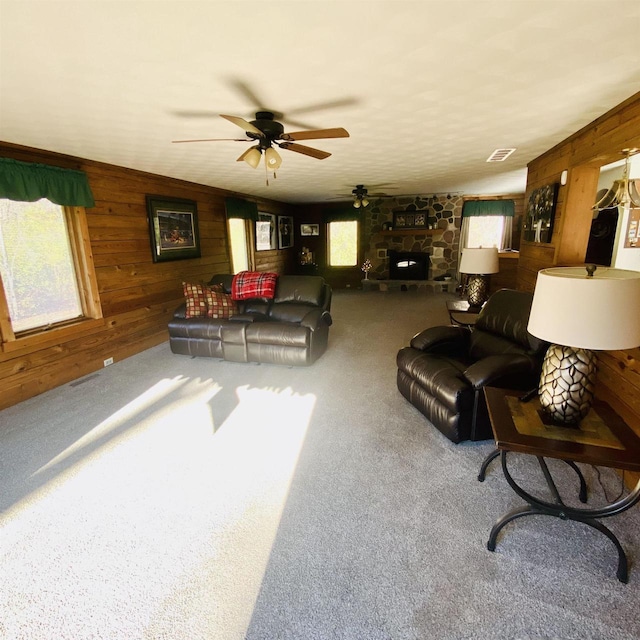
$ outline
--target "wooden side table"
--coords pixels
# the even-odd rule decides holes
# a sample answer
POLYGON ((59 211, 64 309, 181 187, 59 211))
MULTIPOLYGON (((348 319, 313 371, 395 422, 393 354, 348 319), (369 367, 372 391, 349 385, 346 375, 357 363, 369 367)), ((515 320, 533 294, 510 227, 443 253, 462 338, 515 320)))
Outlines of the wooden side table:
POLYGON ((470 327, 474 325, 483 306, 471 306, 468 301, 464 300, 446 301, 447 309, 451 323, 455 325, 470 327))
POLYGON ((586 483, 576 462, 640 472, 640 439, 609 405, 600 401, 595 402, 591 411, 577 427, 558 426, 550 423, 539 409, 537 398, 528 402, 520 402, 520 392, 487 387, 484 392, 497 447, 483 462, 478 479, 483 482, 488 465, 500 455, 504 475, 509 485, 528 504, 510 511, 499 519, 492 528, 487 545, 489 551, 494 551, 498 535, 505 526, 516 519, 529 515, 547 515, 581 522, 599 531, 609 538, 618 551, 617 577, 622 582, 628 582, 628 559, 616 535, 598 520, 614 516, 634 506, 640 499, 640 480, 632 491, 620 499, 599 508, 577 508, 565 505, 544 458, 556 458, 564 461, 574 469, 581 481, 580 498, 583 503, 587 501, 586 483), (528 454, 536 457, 553 498, 552 502, 532 495, 513 479, 508 468, 509 455, 515 453, 528 454))

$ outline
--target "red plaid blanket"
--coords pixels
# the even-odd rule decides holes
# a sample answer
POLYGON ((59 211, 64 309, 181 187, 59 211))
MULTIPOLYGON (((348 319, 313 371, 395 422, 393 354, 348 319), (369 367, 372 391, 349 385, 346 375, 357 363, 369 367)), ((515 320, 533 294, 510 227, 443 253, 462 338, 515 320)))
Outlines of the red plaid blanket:
POLYGON ((254 298, 262 298, 273 299, 275 292, 278 274, 267 272, 258 272, 242 271, 235 275, 232 282, 231 295, 233 300, 244 300, 254 298))

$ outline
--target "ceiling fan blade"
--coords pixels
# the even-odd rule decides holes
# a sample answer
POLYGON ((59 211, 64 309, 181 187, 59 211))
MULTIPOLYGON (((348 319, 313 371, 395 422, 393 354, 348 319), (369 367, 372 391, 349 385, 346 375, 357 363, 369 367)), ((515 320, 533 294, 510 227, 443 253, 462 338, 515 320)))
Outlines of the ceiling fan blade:
POLYGON ((264 133, 259 129, 246 120, 240 117, 228 115, 220 114, 221 117, 231 122, 246 131, 263 137, 264 133))
POLYGON ((285 149, 306 155, 318 159, 323 159, 328 158, 331 154, 327 152, 316 149, 302 145, 297 144, 289 142, 278 144, 281 148, 285 149))
POLYGON ((309 113, 317 111, 356 105, 360 102, 357 98, 352 97, 348 97, 307 106, 305 107, 301 107, 288 111, 289 114, 294 115, 309 113))
POLYGON ((328 129, 324 129, 286 133, 282 134, 281 138, 285 140, 302 140, 317 139, 340 138, 349 137, 349 133, 343 128, 330 128, 328 129))
POLYGON ((169 112, 176 116, 186 118, 214 118, 220 115, 212 110, 173 110, 169 112))
POLYGON ((273 113, 276 120, 280 120, 283 116, 282 112, 277 111, 267 106, 267 104, 248 83, 240 79, 230 78, 227 83, 248 100, 256 111, 269 111, 273 113))
POLYGON ((170 141, 173 143, 181 143, 200 142, 223 141, 232 141, 251 142, 251 138, 236 139, 226 138, 224 139, 199 139, 177 140, 170 141))

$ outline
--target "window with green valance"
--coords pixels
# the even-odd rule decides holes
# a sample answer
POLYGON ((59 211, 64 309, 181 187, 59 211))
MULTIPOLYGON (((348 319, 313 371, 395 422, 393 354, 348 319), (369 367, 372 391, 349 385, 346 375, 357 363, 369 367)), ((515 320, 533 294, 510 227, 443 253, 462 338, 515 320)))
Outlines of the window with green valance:
POLYGON ((515 204, 513 200, 505 199, 497 200, 469 200, 464 203, 462 214, 463 217, 492 216, 514 217, 515 208, 515 204))
POLYGON ((225 201, 226 214, 228 219, 235 218, 237 219, 258 220, 258 207, 256 203, 237 198, 226 198, 225 201))
POLYGON ((75 206, 94 207, 95 203, 86 174, 81 171, 34 163, 23 162, 7 158, 0 158, 0 197, 15 201, 34 202, 44 198, 56 204, 63 206, 75 206))

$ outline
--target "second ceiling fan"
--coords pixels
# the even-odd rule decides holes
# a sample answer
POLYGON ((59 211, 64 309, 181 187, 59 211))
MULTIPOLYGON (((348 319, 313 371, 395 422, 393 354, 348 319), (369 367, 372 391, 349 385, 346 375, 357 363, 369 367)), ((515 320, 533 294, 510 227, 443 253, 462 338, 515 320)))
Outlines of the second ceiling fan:
POLYGON ((277 170, 282 162, 280 155, 274 148, 274 146, 318 159, 324 159, 332 155, 328 152, 295 143, 300 140, 340 138, 349 137, 349 133, 343 128, 320 129, 285 133, 283 124, 275 120, 274 113, 270 111, 258 111, 255 115, 255 120, 250 121, 238 116, 219 114, 224 118, 244 130, 247 138, 174 140, 173 143, 222 141, 226 140, 244 142, 256 141, 256 145, 249 148, 238 157, 237 161, 244 161, 252 167, 257 168, 264 154, 266 168, 273 171, 277 170))

